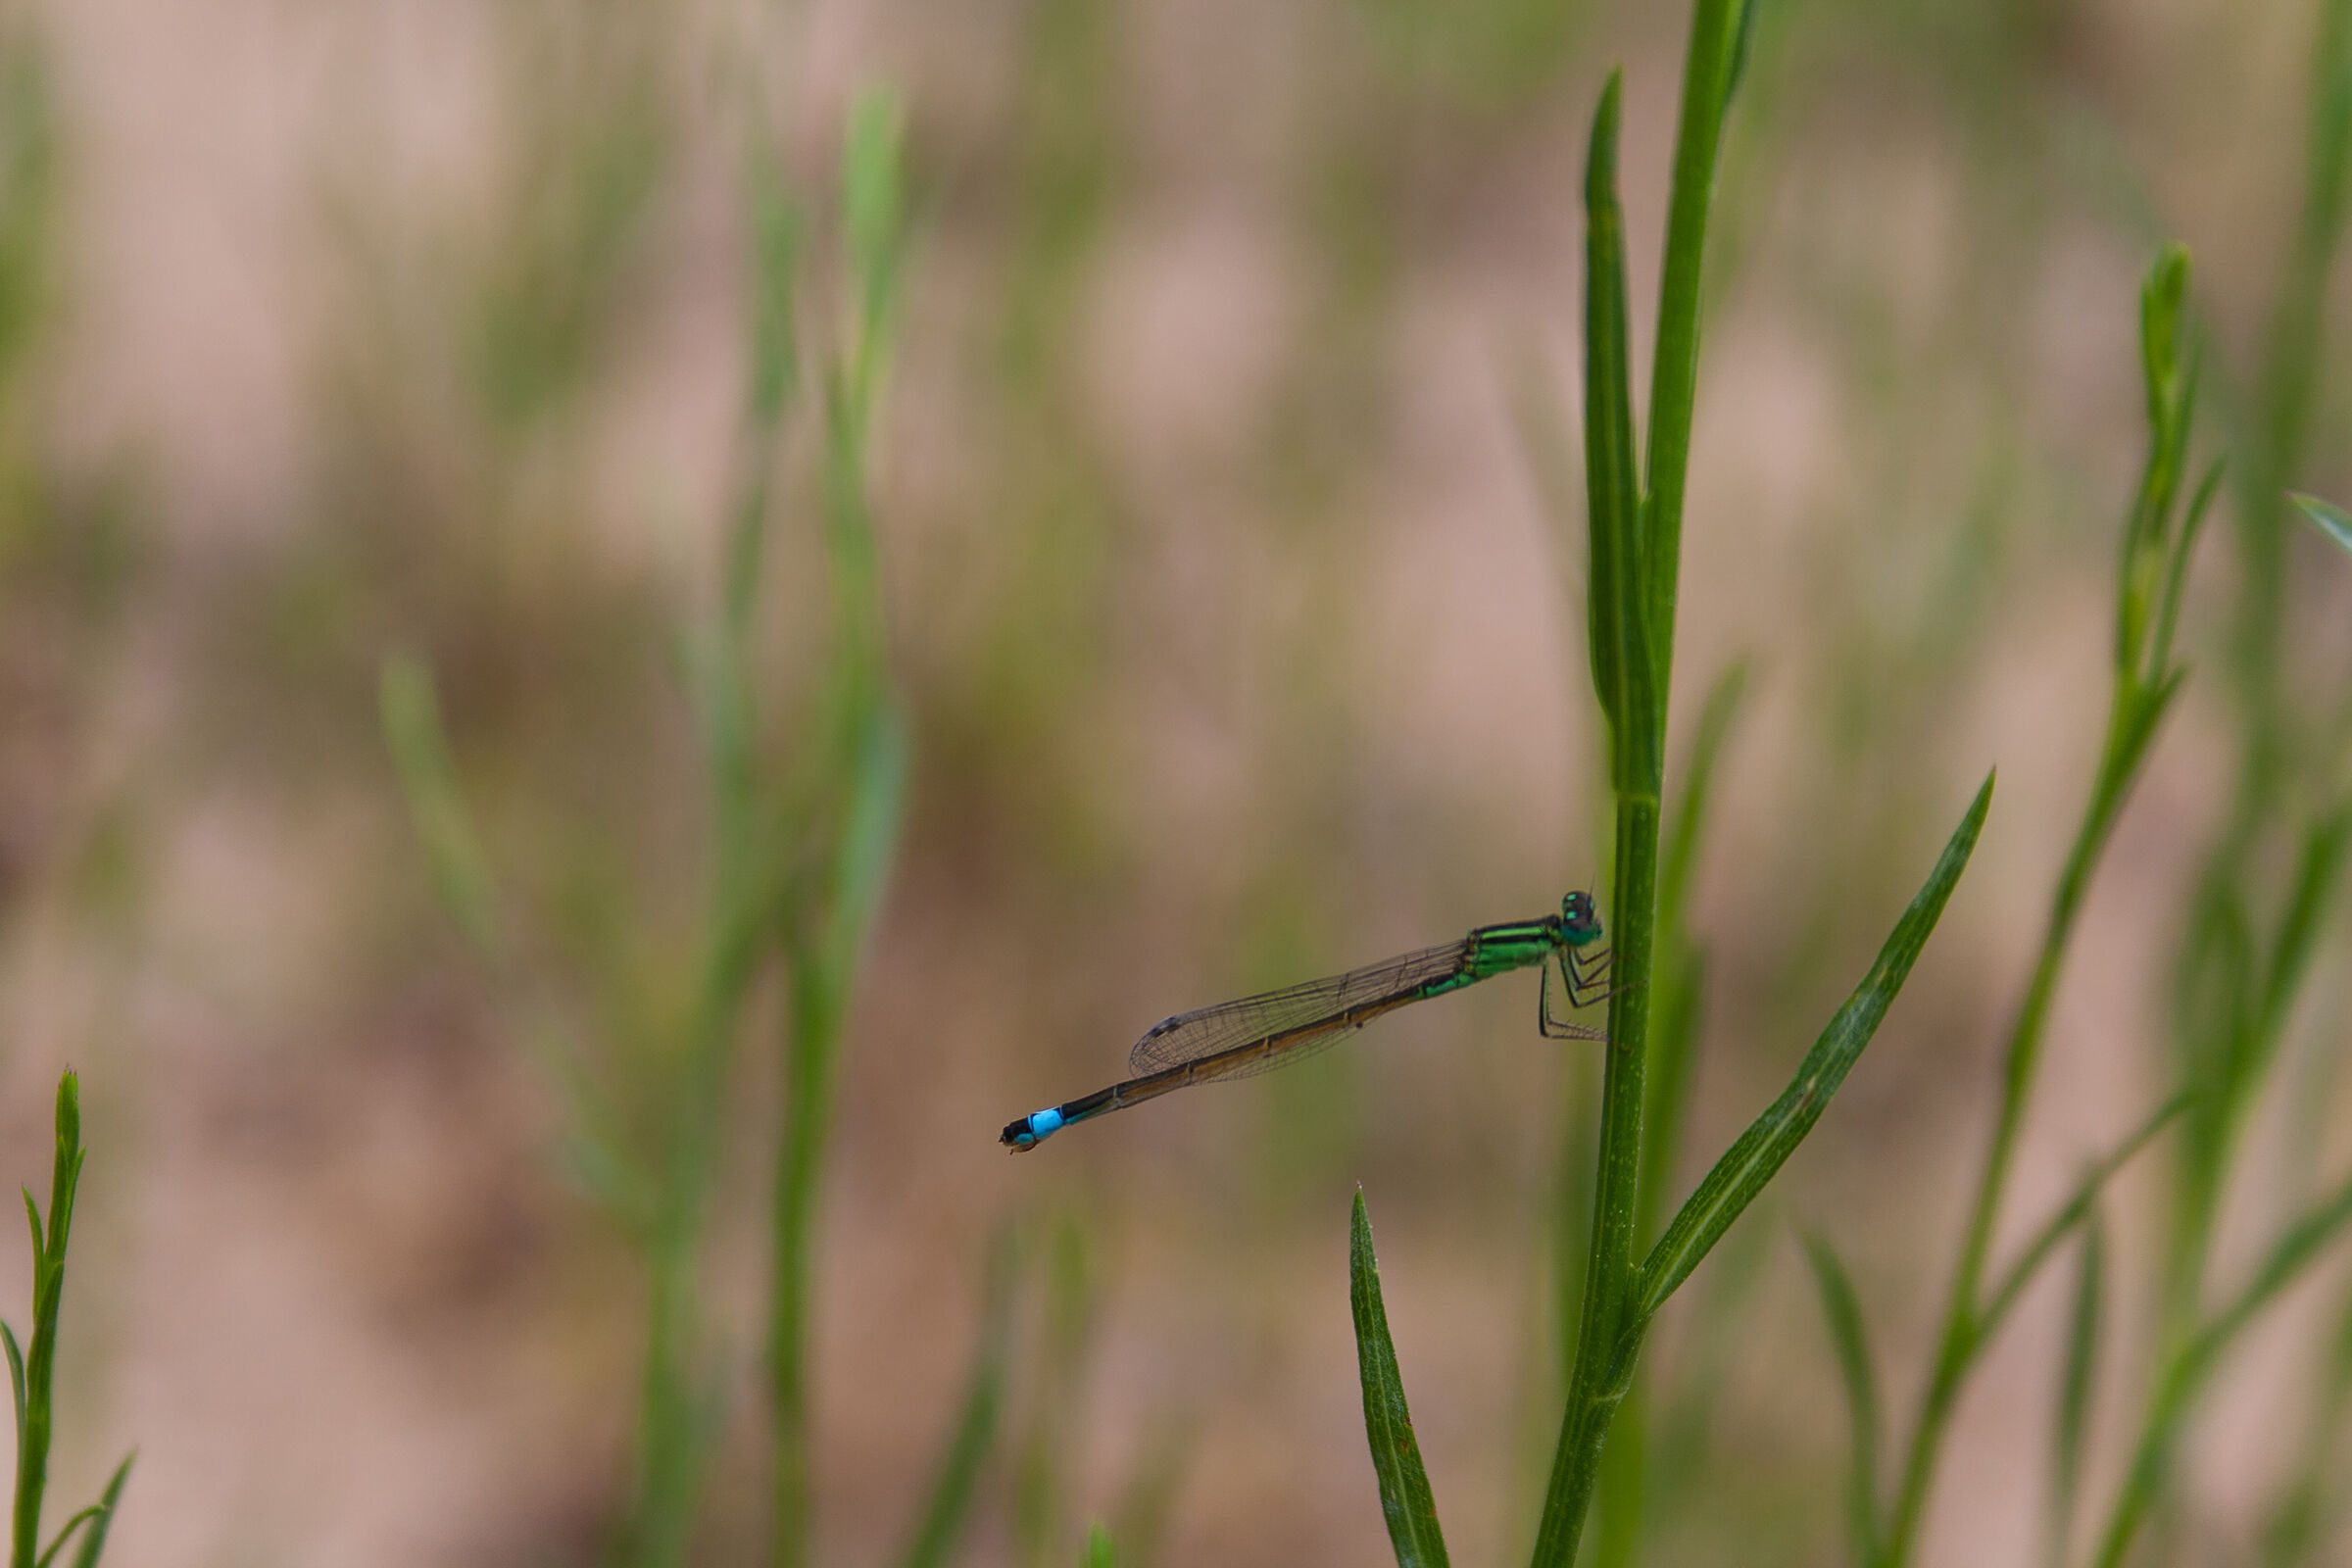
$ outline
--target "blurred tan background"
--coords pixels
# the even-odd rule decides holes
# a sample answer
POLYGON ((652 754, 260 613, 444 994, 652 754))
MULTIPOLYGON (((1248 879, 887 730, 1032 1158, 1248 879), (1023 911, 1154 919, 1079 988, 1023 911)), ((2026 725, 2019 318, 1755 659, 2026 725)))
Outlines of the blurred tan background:
MULTIPOLYGON (((660 1045, 682 1007, 707 843, 677 628, 709 614, 745 369, 745 147, 777 148, 809 197, 808 337, 834 335, 827 193, 844 110, 873 83, 905 103, 913 228, 893 364, 876 436, 890 664, 913 723, 910 807, 857 995, 823 1196, 815 1353, 819 1561, 889 1561, 906 1536, 960 1394, 990 1235, 1015 1223, 1026 1289, 1001 1455, 985 1478, 964 1560, 1067 1562, 1088 1519, 1162 1507, 1171 1565, 1385 1561, 1346 1305, 1347 1205, 1361 1183, 1396 1338, 1457 1560, 1524 1552, 1555 1417, 1549 1207, 1592 1059, 1529 1028, 1533 979, 1413 1010, 1298 1072, 1181 1097, 1005 1159, 1006 1119, 1122 1077, 1126 1042, 1164 1013, 1537 914, 1605 873, 1605 799, 1584 665, 1578 353, 1586 125, 1605 71, 1627 67, 1625 182, 1644 386, 1683 9, 1586 0, 1008 0, 956 6, 105 0, 8 11, 6 232, 0 233, 0 1151, 14 1179, 46 1167, 48 1097, 67 1063, 81 1070, 91 1149, 69 1285, 55 1495, 77 1503, 135 1443, 110 1562, 148 1566, 597 1561, 626 1504, 643 1272, 554 1153, 562 1109, 435 900, 375 721, 379 661, 408 648, 430 662, 492 864, 561 1010, 660 1045)), ((2135 288, 2155 246, 2189 245, 2211 335, 2206 448, 2256 371, 2297 216, 2315 5, 1769 1, 1727 136, 1686 534, 1677 716, 1736 659, 1752 680, 1731 742, 1691 919, 1715 959, 1685 1180, 1774 1092, 1903 905, 1988 764, 2001 787, 1977 860, 1886 1029, 1771 1198, 1691 1286, 1733 1293, 1714 1329, 1678 1314, 1652 1343, 1667 1387, 1714 1390, 1694 1459, 1644 1561, 1840 1562, 1835 1367, 1789 1222, 1846 1249, 1907 1421, 1990 1112, 2000 1037, 2094 759, 2110 637, 2110 579, 2142 438, 2135 288)), ((2049 1045, 2007 1237, 2165 1093, 2167 966, 2232 762, 2218 664, 2234 557, 2226 519, 2198 561, 2182 645, 2199 671, 2098 880, 2049 1045)), ((709 1268, 724 1431, 703 1510, 702 1561, 760 1549, 764 1461, 757 1372, 779 1000, 765 985, 744 1037, 709 1268)), ((2030 1560, 2062 1302, 2037 1289, 1962 1409, 1928 1561, 2030 1560)), ((2198 1425, 2187 1561, 2251 1561, 2247 1545, 2297 1438, 2310 1346, 2341 1287, 2303 1290, 2239 1358, 2198 1425)), ((2340 919, 2230 1210, 2257 1233, 2347 1123, 2319 1068, 2345 1042, 2340 919)), ((811 437, 788 455, 764 583, 761 702, 805 707, 824 614, 811 437)), ((2328 694, 2352 657, 2352 569, 2296 540, 2296 668, 2328 694)), ((2348 383, 2323 369, 2309 450, 2290 478, 2340 500, 2348 383)), ((2152 1164, 2119 1189, 2119 1300, 2147 1271, 2152 1164)), ((2128 1420, 2145 1345, 2119 1316, 2103 1435, 2128 1420)), ((30 1268, 0 1248, 0 1307, 23 1324, 30 1268)))

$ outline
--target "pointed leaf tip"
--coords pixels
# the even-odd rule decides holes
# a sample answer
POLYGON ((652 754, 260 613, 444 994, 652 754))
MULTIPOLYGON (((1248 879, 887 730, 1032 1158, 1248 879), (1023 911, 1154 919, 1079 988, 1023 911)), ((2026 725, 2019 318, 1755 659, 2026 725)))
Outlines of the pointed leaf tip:
POLYGON ((1366 1429, 1383 1507, 1398 1568, 1446 1568, 1448 1561, 1424 1466, 1421 1459, 1386 1317, 1365 1202, 1359 1186, 1352 1204, 1350 1246, 1350 1301, 1358 1348, 1366 1429))
POLYGON ((1992 794, 1995 779, 1989 774, 1923 887, 1897 923, 1869 971, 1807 1053, 1787 1089, 1730 1147, 1687 1200, 1639 1269, 1635 1311, 1644 1321, 1676 1291, 1759 1195, 1815 1125, 1876 1031, 1935 927, 1975 848, 1992 794))
POLYGON ((2289 498, 2321 531, 2348 553, 2352 553, 2352 514, 2317 497, 2297 492, 2288 492, 2289 498))

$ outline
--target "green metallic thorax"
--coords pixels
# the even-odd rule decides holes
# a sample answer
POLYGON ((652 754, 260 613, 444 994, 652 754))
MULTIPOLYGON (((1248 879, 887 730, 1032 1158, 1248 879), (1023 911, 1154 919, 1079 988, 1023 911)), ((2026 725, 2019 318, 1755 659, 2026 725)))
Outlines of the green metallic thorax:
POLYGON ((1463 962, 1454 973, 1430 983, 1424 990, 1424 996, 1437 996, 1503 973, 1541 963, 1567 941, 1555 916, 1537 921, 1519 922, 1477 928, 1466 937, 1463 962))

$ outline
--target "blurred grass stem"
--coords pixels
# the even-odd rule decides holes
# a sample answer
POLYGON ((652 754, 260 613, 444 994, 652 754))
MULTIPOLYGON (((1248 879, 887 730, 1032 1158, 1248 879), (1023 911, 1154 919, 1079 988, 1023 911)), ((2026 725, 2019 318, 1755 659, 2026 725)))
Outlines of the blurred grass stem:
POLYGON ((830 677, 810 733, 816 777, 788 830, 808 858, 789 870, 780 916, 787 982, 785 1102, 773 1196, 768 1386, 773 1451, 771 1563, 796 1568, 808 1561, 813 1517, 808 1355, 811 1261, 816 1209, 849 1000, 896 845, 906 768, 906 727, 886 683, 878 566, 867 488, 873 416, 880 394, 904 238, 900 111, 889 96, 869 92, 851 110, 842 155, 843 256, 853 288, 845 349, 825 379, 821 479, 834 618, 830 677))
POLYGON ((1879 1568, 1900 1568, 1913 1552, 1936 1463, 1961 1388, 1997 1316, 1985 1293, 1985 1273, 1994 1230, 2036 1072, 2052 1001, 2087 889, 2123 807, 2182 676, 2171 663, 2170 643, 2183 572, 2214 490, 2210 476, 2181 523, 2173 524, 2193 411, 2196 369, 2184 353, 2183 309, 2188 271, 2185 254, 2175 247, 2156 262, 2142 291, 2141 322, 2151 439, 2142 477, 2124 530, 2111 703, 2093 787, 2054 891, 2033 974, 2015 1016, 2003 1058, 1999 1103, 1950 1284, 1936 1352, 1877 1560, 1879 1568))

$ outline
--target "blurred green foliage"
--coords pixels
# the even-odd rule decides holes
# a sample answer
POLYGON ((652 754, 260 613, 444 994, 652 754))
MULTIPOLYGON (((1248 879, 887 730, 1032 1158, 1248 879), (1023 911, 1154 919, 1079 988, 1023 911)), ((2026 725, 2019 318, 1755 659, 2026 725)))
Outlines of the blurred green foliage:
MULTIPOLYGON (((1008 1112, 1097 1080, 1151 1018, 1541 906, 1605 871, 1605 749, 1578 671, 1585 473, 1545 426, 1573 428, 1581 137, 1610 61, 1626 61, 1630 343, 1654 331, 1679 10, 1532 0, 1342 0, 1284 11, 1036 0, 846 24, 776 12, 527 0, 465 22, 412 17, 414 58, 365 29, 195 26, 154 55, 215 76, 221 38, 268 52, 273 82, 323 81, 315 120, 299 91, 219 136, 134 134, 179 101, 114 73, 181 66, 110 41, 105 19, 0 23, 0 922, 21 1046, 168 1064, 157 1133, 185 1119, 324 1130, 334 1161, 370 1099, 331 1069, 391 1059, 489 1108, 432 1132, 559 1147, 572 1190, 504 1195, 536 1240, 495 1250, 516 1331, 637 1423, 571 1430, 491 1536, 662 1560, 1299 1560, 1378 1551, 1376 1481, 1328 1352, 1338 1319, 1333 1216, 1359 1183, 1382 1209, 1388 1320, 1420 1403, 1422 1457, 1465 1557, 1526 1546, 1586 1287, 1600 1063, 1524 1040, 1524 998, 1468 1000, 1350 1052, 1005 1170, 988 1141, 1008 1112), (139 224, 156 190, 240 225, 254 206, 206 171, 271 145, 296 235, 236 235, 250 309, 292 362, 289 433, 234 364, 179 369, 106 321, 227 315, 201 254, 139 224), (480 1099, 495 1042, 546 1066, 514 1102, 480 1099), (142 412, 188 378, 227 413, 186 432, 142 412)), ((2082 895, 2081 944, 2046 1029, 2054 1082, 2018 1128, 2036 1170, 2118 1148, 2180 1080, 2203 1090, 2082 1226, 2051 1400, 2005 1440, 2048 1446, 2051 1498, 2015 1507, 2062 1566, 2085 1515, 2148 1561, 2257 1552, 2277 1568, 2334 1560, 2352 1334, 2296 1345, 2311 1369, 2253 1540, 2206 1497, 2189 1425, 2300 1222, 2326 1214, 2342 1153, 2344 764, 2352 741, 2351 572, 2287 488, 2344 500, 2352 402, 2337 376, 2352 14, 2343 0, 2150 16, 2081 5, 1767 0, 1720 150, 1703 303, 1636 1246, 1792 1067, 1947 828, 1958 778, 2000 750, 2004 808, 1883 1047, 1788 1171, 1777 1205, 1868 1328, 1824 1339, 1788 1236, 1741 1225, 1661 1316, 1619 1412, 1591 1554, 1603 1563, 1826 1559, 1846 1513, 1881 1533, 1838 1420, 1839 1359, 1881 1411, 1879 1456, 1912 1431, 2020 948, 2084 790, 2114 786, 2112 890, 2082 895), (2195 670, 2127 809, 2111 768, 2092 778, 2099 653, 2112 629, 2134 680, 2195 670), (2164 411, 2129 373, 2130 284, 2159 238, 2180 234, 2200 258, 2180 288, 2164 411), (2185 431, 2186 369, 2208 413, 2168 525, 2115 502, 2154 413, 2185 431), (2124 1518, 2100 1479, 2138 1453, 2169 1502, 2124 1518), (2210 458, 2228 459, 2202 562, 2184 551, 2210 458)))

